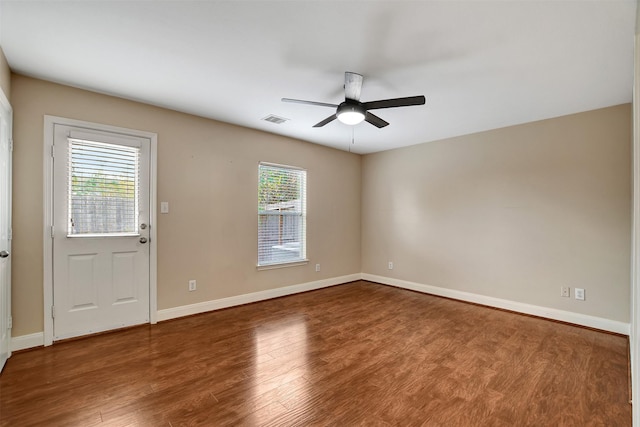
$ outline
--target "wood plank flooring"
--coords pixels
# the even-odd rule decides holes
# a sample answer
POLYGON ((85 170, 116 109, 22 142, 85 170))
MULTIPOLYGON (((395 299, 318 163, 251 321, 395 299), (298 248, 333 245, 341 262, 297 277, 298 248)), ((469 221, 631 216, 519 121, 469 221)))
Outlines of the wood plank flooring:
POLYGON ((0 376, 0 426, 233 426, 355 425, 378 426, 631 426, 628 380, 628 338, 361 281, 325 289, 68 342, 13 355, 0 376))

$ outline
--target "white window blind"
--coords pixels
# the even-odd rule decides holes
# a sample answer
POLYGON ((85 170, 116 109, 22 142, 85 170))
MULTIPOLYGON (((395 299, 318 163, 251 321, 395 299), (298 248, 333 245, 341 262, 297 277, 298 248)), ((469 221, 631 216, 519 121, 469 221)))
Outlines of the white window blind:
POLYGON ((70 138, 69 143, 68 173, 69 183, 68 189, 69 213, 68 235, 72 236, 137 234, 138 210, 139 148, 70 138))
POLYGON ((306 171, 298 168, 263 163, 259 163, 258 201, 258 265, 262 266, 302 261, 306 259, 306 171))

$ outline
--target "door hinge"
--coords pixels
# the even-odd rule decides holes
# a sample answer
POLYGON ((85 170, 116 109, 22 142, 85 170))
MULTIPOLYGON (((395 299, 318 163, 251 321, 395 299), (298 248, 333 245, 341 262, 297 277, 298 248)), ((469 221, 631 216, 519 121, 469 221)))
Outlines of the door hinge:
POLYGON ((55 306, 52 305, 51 310, 51 316, 54 320, 55 318, 55 306))
POLYGON ((8 321, 8 327, 6 328, 11 329, 12 329, 12 316, 9 316, 8 321))
POLYGON ((8 240, 12 240, 13 236, 12 232, 12 228, 9 228, 8 233, 8 240))
POLYGON ((52 145, 51 148, 51 157, 54 158, 55 156, 54 145, 52 145))
POLYGON ((13 150, 13 140, 11 137, 9 140, 9 149, 11 153, 13 150))
POLYGON ((51 226, 50 235, 51 233, 51 238, 54 238, 54 226, 51 226))

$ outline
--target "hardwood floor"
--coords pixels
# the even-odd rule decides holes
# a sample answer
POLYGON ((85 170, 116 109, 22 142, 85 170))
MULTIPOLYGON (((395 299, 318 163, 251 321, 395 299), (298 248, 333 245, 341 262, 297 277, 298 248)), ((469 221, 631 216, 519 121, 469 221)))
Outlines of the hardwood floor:
POLYGON ((631 426, 628 380, 628 338, 365 282, 354 283, 107 334, 14 354, 0 376, 0 426, 152 426, 225 425, 440 426, 631 426))

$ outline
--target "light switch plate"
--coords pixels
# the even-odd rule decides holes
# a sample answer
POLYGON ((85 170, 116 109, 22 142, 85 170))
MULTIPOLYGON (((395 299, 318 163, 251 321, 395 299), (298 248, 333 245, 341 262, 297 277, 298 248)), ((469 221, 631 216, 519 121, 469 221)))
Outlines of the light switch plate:
POLYGON ((160 205, 160 213, 163 214, 168 214, 169 212, 169 202, 161 202, 160 205))

